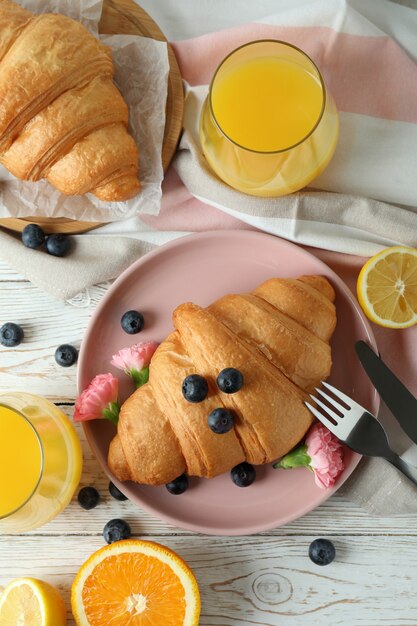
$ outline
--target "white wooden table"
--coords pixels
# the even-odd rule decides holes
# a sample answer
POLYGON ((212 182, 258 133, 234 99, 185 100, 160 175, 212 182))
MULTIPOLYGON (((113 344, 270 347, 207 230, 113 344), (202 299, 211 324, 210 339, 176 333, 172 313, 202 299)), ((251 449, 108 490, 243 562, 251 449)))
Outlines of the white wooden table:
MULTIPOLYGON (((95 485, 101 493, 102 503, 92 511, 83 511, 75 499, 57 519, 40 529, 25 535, 0 537, 0 587, 16 576, 35 576, 50 582, 62 590, 67 600, 69 626, 73 626, 69 605, 69 591, 74 575, 87 556, 103 545, 102 530, 108 519, 121 516, 131 524, 134 536, 158 541, 172 548, 188 561, 198 578, 202 597, 201 626, 383 626, 417 626, 417 526, 415 517, 375 518, 336 495, 313 512, 283 528, 251 537, 221 538, 198 535, 176 529, 152 517, 129 502, 118 503, 108 495, 106 477, 95 461, 79 429, 84 451, 84 468, 81 485, 95 485), (307 556, 309 543, 318 536, 330 537, 337 548, 337 557, 332 565, 322 568, 314 565, 307 556)), ((63 369, 54 364, 54 350, 60 344, 66 342, 79 346, 89 318, 106 287, 94 287, 89 305, 80 308, 57 302, 0 263, 0 321, 15 321, 25 326, 26 340, 19 348, 0 350, 0 390, 24 390, 43 395, 57 403, 71 417, 76 390, 75 368, 63 369)), ((227 17, 224 11, 224 0, 197 3, 193 0, 143 0, 139 3, 155 18, 170 39, 180 39, 236 24, 276 11, 276 0, 229 0, 227 17), (188 18, 194 10, 194 21, 188 18)), ((417 9, 417 0, 396 0, 401 3, 417 9)))
MULTIPOLYGON (((103 545, 102 530, 107 521, 115 517, 124 518, 131 524, 134 536, 159 541, 174 549, 189 562, 199 581, 202 598, 201 626, 305 626, 382 626, 415 626, 417 622, 417 525, 414 517, 380 518, 372 517, 336 495, 315 511, 285 527, 255 536, 236 538, 221 538, 198 535, 176 529, 152 517, 129 502, 118 503, 108 495, 106 477, 94 459, 79 429, 84 451, 84 468, 81 485, 95 485, 102 495, 102 503, 92 511, 83 511, 75 499, 59 517, 44 527, 25 535, 0 537, 0 587, 16 576, 35 576, 50 582, 62 590, 67 600, 69 625, 73 626, 69 603, 69 591, 74 575, 87 556, 103 545), (321 569, 310 561, 307 554, 309 543, 318 536, 328 537, 336 544, 337 561, 321 569)), ((95 306, 105 291, 105 286, 92 288, 89 305, 81 308, 55 301, 5 266, 0 264, 0 321, 15 321, 25 327, 26 341, 16 348, 0 350, 0 390, 24 390, 43 395, 57 403, 71 417, 76 393, 75 367, 64 369, 54 364, 55 347, 64 342, 80 345, 85 328, 95 306)))

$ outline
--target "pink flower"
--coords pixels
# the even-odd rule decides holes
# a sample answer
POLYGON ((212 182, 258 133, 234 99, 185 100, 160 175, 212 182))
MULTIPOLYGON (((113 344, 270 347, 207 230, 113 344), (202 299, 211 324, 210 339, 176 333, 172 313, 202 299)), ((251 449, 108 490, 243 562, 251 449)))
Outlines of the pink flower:
POLYGON ((127 348, 122 349, 112 357, 111 364, 117 368, 123 370, 124 372, 132 377, 137 388, 148 381, 149 371, 148 369, 150 361, 158 345, 156 342, 150 341, 148 342, 142 342, 127 348))
POLYGON ((305 441, 307 448, 307 453, 311 460, 310 465, 314 472, 316 485, 323 489, 330 488, 334 485, 336 480, 344 468, 343 455, 343 447, 339 440, 324 426, 320 423, 316 423, 310 430, 305 441))
POLYGON ((320 423, 315 423, 308 433, 306 438, 305 443, 293 450, 282 458, 279 462, 275 463, 273 467, 286 469, 298 467, 307 467, 314 472, 316 485, 322 489, 331 488, 344 468, 343 457, 343 447, 339 440, 324 426, 320 423))
POLYGON ((79 422, 102 418, 110 419, 112 422, 117 423, 118 416, 120 408, 118 402, 118 395, 119 381, 111 373, 97 375, 76 400, 75 404, 74 421, 79 422))

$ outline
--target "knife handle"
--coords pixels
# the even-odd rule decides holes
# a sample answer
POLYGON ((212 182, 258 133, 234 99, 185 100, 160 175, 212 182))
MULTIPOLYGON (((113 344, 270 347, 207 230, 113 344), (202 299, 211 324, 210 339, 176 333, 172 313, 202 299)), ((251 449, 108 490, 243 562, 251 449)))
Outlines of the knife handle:
POLYGON ((417 469, 409 465, 402 459, 398 455, 394 454, 386 459, 400 471, 412 482, 417 486, 417 469))

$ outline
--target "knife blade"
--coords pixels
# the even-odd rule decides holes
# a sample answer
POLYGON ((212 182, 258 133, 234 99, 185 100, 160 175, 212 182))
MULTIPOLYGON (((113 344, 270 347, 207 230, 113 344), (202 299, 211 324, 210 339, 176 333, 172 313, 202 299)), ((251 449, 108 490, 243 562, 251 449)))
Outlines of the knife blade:
POLYGON ((403 429, 413 442, 417 444, 417 400, 399 379, 395 375, 375 352, 371 348, 368 344, 363 341, 358 341, 355 345, 356 353, 368 376, 383 400, 403 429))

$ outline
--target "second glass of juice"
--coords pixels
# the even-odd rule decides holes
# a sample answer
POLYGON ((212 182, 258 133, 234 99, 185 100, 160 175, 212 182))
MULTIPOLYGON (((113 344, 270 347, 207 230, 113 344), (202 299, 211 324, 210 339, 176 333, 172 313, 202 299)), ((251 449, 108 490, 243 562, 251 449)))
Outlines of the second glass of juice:
POLYGON ((67 505, 71 499, 80 480, 82 467, 82 455, 80 443, 72 423, 60 409, 46 399, 27 393, 17 392, 15 393, 0 394, 0 534, 19 533, 34 529, 46 523, 58 515, 67 505))
POLYGON ((304 187, 323 171, 333 155, 337 143, 339 123, 336 106, 315 64, 302 50, 288 43, 276 40, 261 40, 248 43, 229 54, 219 66, 212 80, 208 96, 203 106, 200 122, 200 138, 203 151, 211 168, 226 183, 244 193, 261 196, 277 196, 291 193, 304 187))

